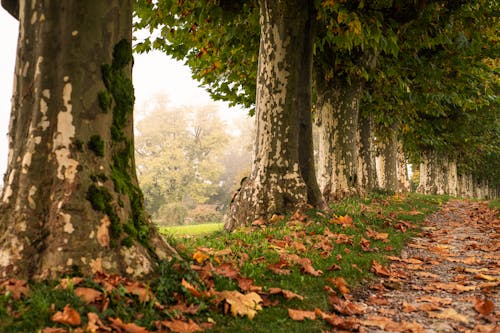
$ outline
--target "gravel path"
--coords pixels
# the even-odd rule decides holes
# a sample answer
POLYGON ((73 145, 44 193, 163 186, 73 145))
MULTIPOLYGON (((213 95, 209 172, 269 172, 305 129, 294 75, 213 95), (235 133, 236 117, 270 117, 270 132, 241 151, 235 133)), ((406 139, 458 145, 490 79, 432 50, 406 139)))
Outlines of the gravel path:
POLYGON ((423 232, 409 244, 399 257, 393 257, 383 278, 370 286, 368 292, 363 292, 354 301, 367 304, 368 308, 360 320, 359 332, 491 332, 500 333, 500 295, 499 291, 500 279, 500 222, 497 211, 490 210, 485 203, 458 201, 451 201, 440 211, 428 217, 424 225, 423 232))

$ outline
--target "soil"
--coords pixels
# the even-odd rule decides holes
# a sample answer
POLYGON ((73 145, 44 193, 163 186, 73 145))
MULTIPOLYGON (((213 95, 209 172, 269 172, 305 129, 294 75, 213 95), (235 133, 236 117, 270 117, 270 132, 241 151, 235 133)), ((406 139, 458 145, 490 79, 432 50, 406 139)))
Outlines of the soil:
POLYGON ((491 209, 484 202, 450 201, 438 212, 426 218, 422 233, 411 241, 398 257, 391 257, 391 262, 387 266, 388 274, 380 273, 383 277, 355 296, 352 301, 367 304, 366 312, 360 317, 361 326, 357 328, 360 332, 473 332, 500 332, 500 318, 499 314, 500 298, 499 290, 500 280, 500 225, 499 212, 491 209))

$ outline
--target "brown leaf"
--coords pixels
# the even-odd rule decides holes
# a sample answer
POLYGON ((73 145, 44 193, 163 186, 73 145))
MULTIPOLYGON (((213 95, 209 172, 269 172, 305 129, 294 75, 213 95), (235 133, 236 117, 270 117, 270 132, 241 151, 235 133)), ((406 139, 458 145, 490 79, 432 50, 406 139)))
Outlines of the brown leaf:
POLYGON ((192 304, 188 306, 186 304, 182 303, 179 302, 178 304, 171 306, 168 309, 168 311, 177 311, 182 313, 191 314, 197 314, 199 310, 200 307, 201 306, 192 304))
POLYGON ((206 253, 198 250, 193 253, 192 258, 196 261, 201 264, 202 263, 210 257, 209 254, 206 253))
POLYGON ((257 293, 253 292, 244 295, 237 291, 224 291, 220 292, 215 292, 216 296, 219 302, 223 301, 227 302, 230 306, 232 315, 236 317, 237 315, 243 316, 247 316, 249 319, 253 319, 257 312, 257 311, 262 310, 262 306, 260 304, 263 300, 257 293))
POLYGON ((127 292, 134 295, 138 296, 140 302, 148 302, 155 298, 151 291, 147 286, 142 283, 138 282, 130 282, 132 283, 128 283, 124 286, 127 292))
POLYGON ((288 312, 289 316, 292 320, 297 321, 302 321, 305 319, 315 320, 316 319, 316 315, 314 311, 307 311, 295 309, 290 309, 289 307, 288 312))
POLYGON ((102 292, 99 291, 92 288, 79 287, 74 290, 75 294, 82 300, 87 304, 89 304, 95 302, 101 297, 102 297, 102 292))
POLYGON ((108 320, 112 323, 111 326, 116 329, 123 330, 128 333, 151 333, 151 331, 149 331, 145 328, 140 326, 133 323, 126 323, 128 324, 123 323, 121 319, 119 318, 115 318, 109 317, 108 320))
POLYGON ((82 282, 83 280, 83 278, 79 277, 74 277, 70 278, 65 278, 61 279, 59 285, 57 286, 63 289, 66 289, 71 286, 72 287, 76 286, 82 282))
POLYGON ((339 216, 336 218, 331 220, 330 223, 338 224, 343 226, 344 227, 348 227, 353 226, 353 222, 352 218, 348 215, 344 215, 346 216, 339 216))
POLYGON ((280 261, 280 262, 272 264, 270 264, 266 267, 274 273, 280 275, 287 275, 291 274, 291 270, 287 269, 283 269, 283 267, 285 267, 289 264, 284 261, 280 261))
POLYGON ((189 322, 173 319, 174 320, 165 321, 161 321, 160 324, 166 327, 170 330, 174 332, 181 333, 186 333, 199 332, 204 330, 196 323, 190 319, 189 318, 189 322))
POLYGON ((483 315, 488 315, 493 313, 494 309, 494 304, 492 301, 484 299, 476 298, 475 300, 474 309, 479 313, 483 315))
POLYGON ((289 300, 295 298, 296 298, 303 301, 304 297, 291 291, 285 289, 277 288, 269 288, 268 293, 269 291, 269 294, 273 295, 281 293, 285 298, 285 299, 289 300))
POLYGON ((56 312, 51 318, 51 320, 57 323, 66 324, 75 326, 76 325, 80 325, 81 321, 81 319, 79 313, 67 304, 64 308, 62 312, 60 311, 56 312))
POLYGON ((42 333, 67 333, 68 331, 66 329, 62 328, 55 328, 47 327, 43 329, 42 333))
POLYGON ((384 242, 386 242, 388 238, 389 234, 387 233, 380 233, 374 230, 373 230, 369 227, 367 227, 367 233, 366 231, 367 237, 377 240, 380 240, 384 242))
POLYGON ((97 314, 93 312, 89 312, 88 314, 87 312, 88 323, 86 329, 86 331, 93 332, 108 331, 109 333, 112 329, 104 325, 99 318, 97 314))
POLYGON ((265 222, 263 218, 262 217, 258 218, 259 219, 253 221, 251 224, 251 225, 256 226, 261 226, 265 225, 265 222))
POLYGON ((464 323, 468 323, 469 322, 468 318, 464 315, 457 313, 455 309, 451 308, 443 309, 440 313, 428 312, 429 317, 433 318, 448 319, 454 320, 457 321, 464 323))
POLYGON ((233 263, 224 263, 214 268, 213 270, 216 274, 227 277, 231 279, 235 279, 238 277, 239 271, 236 267, 233 266, 233 263))
POLYGON ((187 280, 182 279, 181 284, 184 288, 186 288, 188 292, 192 294, 193 296, 197 298, 201 298, 203 297, 203 293, 197 290, 193 285, 186 281, 187 280))
POLYGON ((329 302, 338 313, 349 316, 360 314, 364 314, 366 311, 367 307, 365 304, 352 302, 347 300, 348 301, 345 301, 338 297, 330 295, 329 298, 329 302))
POLYGON ((3 283, 3 285, 6 291, 11 293, 13 298, 16 300, 20 300, 23 295, 28 296, 29 296, 30 292, 29 287, 27 283, 27 281, 23 280, 13 279, 9 279, 3 283))
POLYGON ((372 264, 371 271, 377 275, 385 277, 390 277, 391 275, 390 271, 385 267, 380 264, 375 260, 373 260, 372 264))
POLYGON ((341 293, 342 294, 344 295, 350 293, 350 291, 348 287, 348 285, 344 278, 340 277, 336 277, 334 278, 330 278, 329 280, 334 286, 338 288, 341 293))

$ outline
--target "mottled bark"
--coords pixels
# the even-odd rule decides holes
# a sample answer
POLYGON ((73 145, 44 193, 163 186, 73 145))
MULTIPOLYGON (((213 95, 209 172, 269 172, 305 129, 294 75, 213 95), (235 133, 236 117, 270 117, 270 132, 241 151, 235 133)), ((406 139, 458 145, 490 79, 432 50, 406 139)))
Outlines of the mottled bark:
POLYGON ((457 173, 457 166, 456 159, 443 152, 429 151, 425 151, 421 153, 420 173, 420 183, 417 192, 425 194, 439 194, 437 195, 447 194, 455 196, 458 195, 469 197, 473 196, 472 191, 473 187, 472 183, 472 179, 467 176, 460 177, 460 182, 457 173))
POLYGON ((378 143, 377 172, 379 187, 387 191, 396 192, 398 184, 397 175, 397 156, 398 142, 395 127, 394 125, 390 132, 386 133, 385 138, 380 140, 378 143))
POLYGON ((334 78, 326 81, 322 75, 318 75, 316 79, 317 96, 317 108, 318 112, 317 123, 320 129, 319 144, 318 180, 321 190, 326 200, 331 201, 357 194, 358 145, 357 134, 359 109, 362 87, 362 81, 358 78, 352 78, 350 84, 341 78, 334 78))
POLYGON ((473 185, 473 179, 471 174, 463 173, 458 176, 458 195, 465 198, 471 198, 474 196, 473 185))
POLYGON ((142 195, 138 187, 133 152, 133 90, 131 82, 131 35, 132 1, 21 1, 19 12, 20 28, 15 73, 14 93, 9 133, 9 150, 8 165, 0 209, 0 276, 14 276, 31 279, 45 279, 76 272, 86 274, 103 271, 142 277, 152 272, 159 257, 166 258, 170 249, 149 221, 143 210, 142 195))
POLYGON ((358 147, 358 169, 357 173, 358 177, 358 192, 363 193, 368 193, 377 187, 377 178, 375 156, 376 156, 373 132, 373 118, 370 116, 366 116, 361 113, 358 119, 358 133, 357 137, 358 147))
POLYGON ((274 214, 282 214, 301 207, 308 202, 308 189, 301 172, 301 165, 299 159, 299 140, 301 116, 298 105, 300 94, 310 88, 310 78, 301 76, 304 72, 301 68, 311 65, 303 63, 309 56, 312 40, 307 37, 307 27, 313 17, 313 1, 277 1, 259 0, 261 34, 257 83, 256 112, 256 138, 251 176, 245 180, 231 203, 226 219, 225 230, 231 230, 239 226, 245 225, 260 217, 266 218, 274 214))
POLYGON ((405 157, 404 148, 402 142, 398 140, 397 153, 397 193, 405 193, 410 192, 410 183, 408 173, 406 155, 405 157))

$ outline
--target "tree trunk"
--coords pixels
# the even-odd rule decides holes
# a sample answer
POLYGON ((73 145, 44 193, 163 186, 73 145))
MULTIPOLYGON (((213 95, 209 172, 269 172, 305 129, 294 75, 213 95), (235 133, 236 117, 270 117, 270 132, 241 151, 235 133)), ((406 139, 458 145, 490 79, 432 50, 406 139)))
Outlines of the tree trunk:
POLYGON ((377 172, 380 188, 389 191, 396 192, 398 184, 397 175, 397 156, 398 142, 396 132, 396 126, 393 126, 391 132, 386 134, 386 139, 381 139, 384 141, 379 141, 378 146, 378 151, 379 155, 377 161, 378 163, 377 168, 377 172))
POLYGON ((451 195, 452 196, 457 196, 458 194, 458 184, 457 165, 456 158, 449 158, 448 160, 447 181, 447 194, 451 195))
POLYGON ((397 181, 398 183, 397 188, 397 192, 401 193, 405 193, 410 192, 410 183, 408 174, 407 163, 402 142, 398 140, 397 153, 397 181))
POLYGON ((317 109, 319 113, 317 121, 320 128, 318 174, 318 180, 320 188, 326 200, 331 201, 357 194, 357 178, 358 156, 357 134, 359 107, 361 97, 362 81, 358 79, 351 79, 351 84, 340 78, 327 80, 319 74, 317 80, 317 86, 318 96, 317 109))
POLYGON ((239 226, 246 225, 260 217, 266 218, 276 214, 282 214, 303 206, 308 202, 308 189, 303 177, 299 154, 299 139, 301 114, 298 106, 300 93, 310 89, 310 77, 301 77, 304 66, 311 67, 304 59, 311 59, 310 54, 312 39, 307 37, 307 26, 313 18, 313 3, 309 1, 279 1, 259 0, 261 34, 257 83, 256 112, 256 140, 251 175, 245 180, 233 199, 226 217, 225 229, 229 231, 239 226))
POLYGON ((357 137, 358 147, 358 169, 357 173, 358 177, 358 192, 363 193, 369 193, 377 187, 377 178, 375 156, 375 144, 373 140, 373 118, 370 116, 365 116, 360 113, 358 120, 358 133, 357 137))
POLYGON ((132 1, 34 1, 30 2, 20 1, 19 15, 20 29, 15 74, 14 93, 9 133, 9 158, 0 212, 0 269, 1 276, 14 276, 31 279, 46 279, 70 273, 90 274, 101 271, 137 276, 151 274, 158 258, 166 258, 171 251, 151 223, 143 209, 143 198, 136 179, 133 144, 133 88, 131 80, 132 58, 131 41, 132 1))

